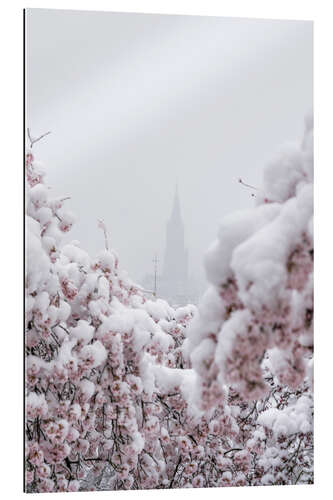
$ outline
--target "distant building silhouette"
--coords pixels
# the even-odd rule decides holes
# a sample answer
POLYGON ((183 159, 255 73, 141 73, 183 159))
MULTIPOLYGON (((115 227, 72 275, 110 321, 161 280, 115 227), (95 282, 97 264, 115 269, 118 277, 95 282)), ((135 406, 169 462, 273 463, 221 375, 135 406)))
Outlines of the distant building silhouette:
MULTIPOLYGON (((171 214, 166 227, 166 236, 163 266, 160 272, 155 269, 155 275, 148 273, 143 279, 142 283, 147 289, 154 290, 156 277, 156 283, 157 297, 165 299, 172 305, 184 305, 191 302, 197 303, 197 296, 196 283, 189 276, 188 250, 185 246, 184 227, 181 211, 178 186, 176 186, 171 214)), ((156 264, 156 259, 152 261, 156 264)))
POLYGON ((162 275, 159 279, 158 284, 158 296, 163 297, 171 303, 183 304, 187 302, 188 298, 188 252, 185 247, 184 230, 184 225, 181 213, 178 186, 176 186, 171 214, 167 223, 165 249, 162 275))
POLYGON ((170 293, 178 293, 183 294, 187 287, 188 277, 188 252, 185 248, 184 233, 184 225, 181 214, 178 186, 176 186, 172 210, 170 218, 167 224, 163 272, 162 279, 166 287, 170 293))

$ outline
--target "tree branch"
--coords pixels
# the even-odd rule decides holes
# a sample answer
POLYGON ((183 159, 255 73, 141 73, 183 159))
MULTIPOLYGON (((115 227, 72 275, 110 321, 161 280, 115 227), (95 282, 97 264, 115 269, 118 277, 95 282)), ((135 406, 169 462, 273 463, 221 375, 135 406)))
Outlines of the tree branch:
POLYGON ((29 127, 27 130, 28 138, 30 142, 30 147, 32 148, 35 143, 39 141, 43 138, 51 133, 51 131, 49 131, 43 134, 37 138, 32 138, 29 127))

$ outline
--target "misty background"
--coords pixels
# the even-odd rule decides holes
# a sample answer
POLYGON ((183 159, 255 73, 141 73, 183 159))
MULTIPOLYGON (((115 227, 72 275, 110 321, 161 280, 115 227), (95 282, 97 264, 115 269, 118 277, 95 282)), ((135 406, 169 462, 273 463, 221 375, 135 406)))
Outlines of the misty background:
POLYGON ((89 253, 94 254, 104 247, 103 233, 97 226, 96 218, 102 218, 108 227, 111 245, 119 255, 121 265, 139 283, 147 273, 153 273, 153 258, 157 253, 162 268, 167 224, 171 211, 177 182, 182 216, 185 228, 185 241, 189 254, 189 272, 204 288, 202 258, 205 251, 215 237, 222 217, 230 212, 252 206, 251 191, 238 184, 238 177, 253 185, 260 185, 263 167, 284 143, 300 139, 303 131, 303 118, 312 107, 313 76, 312 23, 307 21, 283 21, 191 16, 27 9, 26 17, 26 122, 35 137, 51 129, 52 133, 34 146, 34 153, 47 170, 47 181, 55 195, 71 195, 66 206, 76 214, 77 221, 68 239, 78 239, 89 253))

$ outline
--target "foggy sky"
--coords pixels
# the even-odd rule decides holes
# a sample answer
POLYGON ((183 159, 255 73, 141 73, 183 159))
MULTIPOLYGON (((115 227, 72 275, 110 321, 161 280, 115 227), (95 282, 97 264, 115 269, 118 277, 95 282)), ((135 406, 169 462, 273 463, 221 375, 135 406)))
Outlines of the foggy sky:
POLYGON ((26 37, 27 89, 27 123, 35 136, 51 129, 52 134, 34 146, 35 154, 45 165, 48 183, 56 195, 71 195, 67 205, 78 217, 69 239, 78 239, 92 255, 103 247, 103 234, 97 227, 96 218, 103 218, 109 228, 111 244, 119 255, 121 263, 136 281, 152 269, 155 252, 163 260, 166 223, 170 215, 176 181, 178 185, 190 262, 190 271, 197 276, 202 268, 202 255, 216 235, 220 221, 226 213, 253 205, 251 193, 236 181, 240 177, 250 184, 260 185, 264 165, 285 142, 298 141, 302 135, 304 115, 312 108, 312 23, 301 21, 279 21, 226 18, 28 9, 26 37))

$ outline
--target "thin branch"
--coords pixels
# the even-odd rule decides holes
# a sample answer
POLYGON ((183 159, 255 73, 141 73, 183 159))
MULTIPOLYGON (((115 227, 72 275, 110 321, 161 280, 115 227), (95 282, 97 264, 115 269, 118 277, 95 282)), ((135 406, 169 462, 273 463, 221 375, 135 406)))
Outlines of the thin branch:
POLYGON ((303 470, 301 470, 296 479, 295 483, 294 484, 296 485, 300 478, 303 473, 303 470))
POLYGON ((163 447, 161 439, 159 437, 159 440, 162 451, 165 462, 166 463, 167 463, 167 459, 165 454, 164 447, 163 447))
POLYGON ((253 186, 243 182, 244 181, 240 178, 239 177, 238 182, 241 184, 246 187, 248 187, 257 191, 259 191, 259 189, 253 186))
POLYGON ((255 410, 256 409, 256 405, 257 403, 255 402, 253 407, 251 411, 250 411, 246 417, 242 418, 241 419, 242 422, 245 422, 252 414, 255 410))
POLYGON ((29 127, 27 130, 28 138, 30 142, 30 147, 32 148, 35 143, 39 141, 43 138, 51 133, 51 131, 49 131, 43 134, 37 138, 32 138, 29 127))
POLYGON ((109 249, 109 247, 108 236, 106 226, 103 220, 99 219, 98 220, 98 227, 102 229, 104 234, 105 242, 105 248, 108 252, 109 249))
POLYGON ((152 460, 156 463, 154 464, 158 465, 158 463, 152 454, 147 451, 148 450, 143 449, 144 454, 145 453, 152 458, 152 460))
POLYGON ((169 488, 172 488, 173 482, 174 484, 175 477, 177 473, 179 466, 181 462, 181 457, 179 457, 179 459, 175 469, 173 475, 172 479, 169 485, 169 488))
POLYGON ((64 327, 60 324, 56 324, 58 325, 54 325, 54 327, 57 326, 61 328, 69 335, 69 331, 64 327))
POLYGON ((230 449, 228 451, 224 452, 224 456, 225 456, 231 452, 234 451, 242 451, 242 448, 234 448, 230 449))

